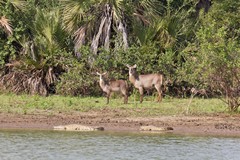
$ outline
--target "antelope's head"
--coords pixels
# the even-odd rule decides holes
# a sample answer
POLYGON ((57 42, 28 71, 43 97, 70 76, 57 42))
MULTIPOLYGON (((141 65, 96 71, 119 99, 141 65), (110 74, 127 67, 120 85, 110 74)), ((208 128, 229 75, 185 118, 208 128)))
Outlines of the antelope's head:
POLYGON ((107 72, 102 73, 102 74, 98 72, 96 72, 97 76, 98 74, 100 78, 100 81, 104 81, 105 80, 104 75, 108 74, 107 73, 107 72))
POLYGON ((132 66, 131 66, 127 64, 126 66, 129 68, 129 75, 133 75, 132 76, 136 75, 136 71, 137 65, 136 64, 132 66))

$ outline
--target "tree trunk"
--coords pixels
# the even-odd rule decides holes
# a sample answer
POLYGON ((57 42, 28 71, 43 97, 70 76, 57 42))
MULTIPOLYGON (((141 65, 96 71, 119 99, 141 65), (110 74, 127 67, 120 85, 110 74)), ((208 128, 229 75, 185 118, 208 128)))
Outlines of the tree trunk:
POLYGON ((81 55, 81 53, 79 51, 79 50, 84 43, 85 42, 85 38, 86 32, 85 34, 86 30, 86 26, 83 26, 79 28, 74 34, 74 44, 75 42, 74 46, 74 50, 75 54, 79 59, 81 55))
POLYGON ((34 49, 34 44, 31 40, 30 45, 31 43, 30 47, 30 51, 32 59, 36 62, 37 61, 37 57, 34 49))
POLYGON ((126 28, 121 21, 119 21, 118 30, 122 33, 123 43, 124 50, 126 50, 128 48, 127 35, 127 29, 126 28))
POLYGON ((103 34, 104 38, 103 36, 104 40, 104 48, 107 50, 109 50, 110 44, 110 38, 112 19, 112 13, 113 13, 109 5, 107 3, 106 8, 106 13, 105 13, 107 18, 104 29, 104 36, 103 34))
POLYGON ((99 40, 101 35, 103 31, 103 27, 105 23, 107 17, 103 17, 101 21, 101 23, 99 27, 99 29, 97 35, 94 35, 91 46, 92 50, 95 55, 97 54, 98 44, 99 46, 99 40))

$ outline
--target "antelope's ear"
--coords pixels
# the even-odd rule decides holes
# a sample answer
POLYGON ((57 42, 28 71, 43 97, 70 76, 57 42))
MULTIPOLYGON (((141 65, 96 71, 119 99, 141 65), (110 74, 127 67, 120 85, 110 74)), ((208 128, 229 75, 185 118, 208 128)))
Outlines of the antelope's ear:
POLYGON ((137 67, 136 63, 133 67, 133 68, 137 68, 137 67))
POLYGON ((106 72, 105 72, 101 75, 106 75, 108 73, 106 72))
POLYGON ((98 72, 96 72, 97 75, 102 75, 98 72))
POLYGON ((130 65, 126 64, 124 65, 129 68, 130 68, 130 65))

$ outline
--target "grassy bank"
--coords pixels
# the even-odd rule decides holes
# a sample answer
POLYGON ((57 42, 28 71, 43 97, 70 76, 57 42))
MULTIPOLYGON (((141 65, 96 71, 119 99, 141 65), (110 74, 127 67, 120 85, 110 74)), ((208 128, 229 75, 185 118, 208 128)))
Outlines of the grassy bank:
POLYGON ((162 103, 157 103, 153 101, 153 97, 145 97, 144 102, 141 104, 132 97, 129 98, 129 104, 123 104, 123 100, 119 98, 110 99, 110 104, 106 105, 106 99, 103 97, 71 97, 57 96, 57 95, 46 97, 25 95, 5 94, 1 94, 0 99, 0 112, 7 113, 30 114, 36 114, 40 113, 53 114, 61 112, 65 113, 78 112, 97 111, 105 109, 112 110, 120 110, 130 116, 147 116, 170 115, 192 114, 194 115, 203 114, 207 114, 223 112, 227 112, 227 107, 221 100, 217 99, 204 99, 194 98, 190 104, 190 99, 163 98, 162 103))

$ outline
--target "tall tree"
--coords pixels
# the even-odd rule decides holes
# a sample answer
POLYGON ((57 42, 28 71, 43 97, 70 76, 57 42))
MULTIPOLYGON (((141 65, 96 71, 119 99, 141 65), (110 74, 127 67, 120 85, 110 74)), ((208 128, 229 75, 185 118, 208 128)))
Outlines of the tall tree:
POLYGON ((134 19, 139 19, 139 22, 143 25, 147 23, 149 18, 157 14, 157 8, 158 4, 157 0, 140 0, 136 1, 118 0, 60 0, 62 5, 64 28, 69 31, 73 35, 75 44, 75 52, 78 52, 79 48, 84 44, 90 43, 93 53, 96 54, 98 53, 98 47, 104 47, 107 51, 112 46, 117 47, 121 47, 125 49, 129 47, 129 33, 132 27, 131 25, 134 19), (115 36, 115 43, 112 44, 113 41, 111 41, 115 36))

